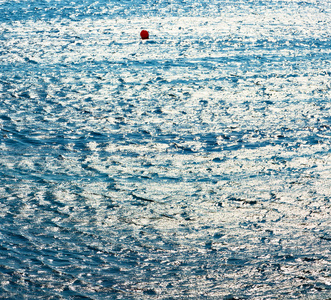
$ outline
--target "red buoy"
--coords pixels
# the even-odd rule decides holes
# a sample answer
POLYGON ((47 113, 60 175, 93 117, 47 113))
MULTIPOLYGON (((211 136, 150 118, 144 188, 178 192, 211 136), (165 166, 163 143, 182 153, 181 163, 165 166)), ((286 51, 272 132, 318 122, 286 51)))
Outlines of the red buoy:
POLYGON ((149 39, 149 34, 147 30, 142 30, 140 34, 142 40, 143 39, 149 39))

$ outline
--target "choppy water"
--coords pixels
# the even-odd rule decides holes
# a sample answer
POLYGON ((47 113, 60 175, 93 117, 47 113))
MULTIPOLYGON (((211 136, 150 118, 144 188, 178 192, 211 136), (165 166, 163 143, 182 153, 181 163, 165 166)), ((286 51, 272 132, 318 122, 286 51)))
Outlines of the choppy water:
POLYGON ((331 1, 190 1, 60 1, 0 1, 0 295, 1 299, 327 299, 331 293, 331 208, 331 28, 330 23, 331 1), (140 29, 149 29, 151 39, 147 41, 139 40, 140 29))

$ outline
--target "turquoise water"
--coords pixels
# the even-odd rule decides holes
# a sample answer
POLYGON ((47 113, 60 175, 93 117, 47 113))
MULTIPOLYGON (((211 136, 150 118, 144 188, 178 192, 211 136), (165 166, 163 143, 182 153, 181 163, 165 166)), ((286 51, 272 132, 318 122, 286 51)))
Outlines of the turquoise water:
POLYGON ((329 299, 331 292, 330 216, 331 190, 331 50, 330 1, 144 1, 0 1, 0 299, 329 299), (149 31, 150 39, 142 42, 139 35, 142 28, 149 31))

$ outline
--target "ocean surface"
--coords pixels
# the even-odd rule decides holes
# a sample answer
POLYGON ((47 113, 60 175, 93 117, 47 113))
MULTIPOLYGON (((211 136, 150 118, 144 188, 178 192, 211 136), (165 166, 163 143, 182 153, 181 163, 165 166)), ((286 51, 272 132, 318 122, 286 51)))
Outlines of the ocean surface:
POLYGON ((307 0, 206 0, 132 1, 100 0, 14 1, 0 0, 0 299, 304 299, 325 300, 331 297, 331 1, 307 0), (140 40, 141 29, 149 30, 150 40, 140 40))

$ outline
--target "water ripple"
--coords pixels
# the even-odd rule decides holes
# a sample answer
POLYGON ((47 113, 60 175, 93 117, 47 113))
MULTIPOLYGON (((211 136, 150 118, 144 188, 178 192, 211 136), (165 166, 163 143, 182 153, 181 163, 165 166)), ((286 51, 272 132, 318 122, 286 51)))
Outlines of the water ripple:
POLYGON ((176 1, 67 1, 41 1, 25 2, 0 1, 0 199, 0 297, 8 299, 173 299, 177 298, 226 299, 328 299, 330 292, 330 113, 330 1, 300 1, 176 1), (139 31, 144 28, 150 31, 151 40, 139 41, 139 31))

